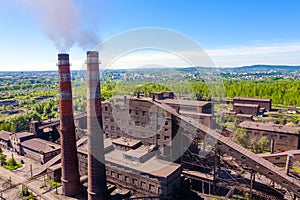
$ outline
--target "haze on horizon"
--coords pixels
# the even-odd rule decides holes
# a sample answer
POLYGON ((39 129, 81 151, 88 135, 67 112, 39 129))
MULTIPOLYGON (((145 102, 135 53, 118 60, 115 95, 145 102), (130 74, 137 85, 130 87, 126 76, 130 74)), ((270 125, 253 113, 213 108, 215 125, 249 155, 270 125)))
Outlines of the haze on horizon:
MULTIPOLYGON (((187 36, 196 41, 204 50, 212 60, 216 67, 227 67, 246 66, 258 64, 275 65, 300 65, 300 2, 296 0, 281 1, 277 0, 271 1, 247 0, 240 2, 232 0, 224 1, 219 0, 203 1, 176 2, 169 0, 163 1, 155 0, 150 2, 134 0, 127 2, 119 0, 93 0, 79 1, 67 0, 68 3, 78 9, 80 29, 86 30, 90 27, 94 27, 90 35, 96 35, 104 41, 118 33, 132 29, 146 27, 160 27, 174 30, 187 36)), ((2 6, 0 10, 0 24, 1 28, 0 47, 1 52, 0 71, 33 71, 56 70, 57 55, 58 51, 41 26, 34 12, 28 12, 28 8, 22 4, 25 0, 18 0, 10 1, 0 0, 2 6)), ((156 65, 165 66, 188 67, 181 59, 169 53, 156 51, 141 51, 129 54, 117 60, 111 68, 138 68, 144 66, 156 65)), ((73 70, 81 69, 85 60, 86 51, 89 47, 81 48, 79 43, 75 43, 69 52, 73 70)), ((59 0, 47 1, 52 13, 61 12, 56 10, 61 5, 59 0)))

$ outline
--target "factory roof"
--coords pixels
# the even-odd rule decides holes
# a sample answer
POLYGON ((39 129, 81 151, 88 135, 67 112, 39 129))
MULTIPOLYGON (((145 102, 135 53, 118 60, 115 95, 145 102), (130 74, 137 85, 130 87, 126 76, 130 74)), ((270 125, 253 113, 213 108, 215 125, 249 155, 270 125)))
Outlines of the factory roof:
POLYGON ((124 152, 124 155, 130 156, 134 157, 139 158, 145 155, 154 150, 155 146, 156 145, 145 146, 144 145, 140 146, 140 147, 136 149, 132 149, 126 152, 124 152))
POLYGON ((27 148, 40 152, 46 153, 54 151, 60 149, 60 145, 53 143, 52 142, 37 138, 32 138, 34 139, 27 140, 23 142, 22 141, 22 146, 26 148, 27 148))
POLYGON ((10 140, 9 136, 13 134, 13 133, 2 130, 1 132, 0 130, 0 139, 2 140, 9 141, 10 140))
MULTIPOLYGON (((135 150, 131 150, 126 152, 120 150, 114 149, 110 151, 106 151, 105 156, 105 160, 108 165, 117 167, 119 169, 123 168, 125 170, 132 171, 130 172, 137 173, 146 173, 155 176, 166 178, 178 170, 181 169, 181 165, 163 160, 159 159, 154 156, 150 157, 149 159, 144 162, 138 162, 134 161, 124 158, 124 155, 130 154, 131 155, 141 157, 147 153, 153 150, 153 146, 141 146, 141 147, 135 150)), ((78 152, 85 154, 87 154, 87 149, 83 147, 79 147, 78 152)), ((112 139, 108 138, 104 140, 110 140, 112 139)), ((108 141, 107 144, 109 143, 108 141)))
POLYGON ((18 132, 20 133, 15 133, 11 135, 14 136, 16 138, 20 139, 31 136, 34 136, 34 134, 29 132, 18 132))
POLYGON ((124 151, 114 150, 104 155, 105 156, 105 160, 111 165, 115 165, 119 167, 117 168, 123 168, 126 170, 134 171, 134 173, 146 173, 155 176, 166 178, 178 170, 181 169, 181 165, 156 158, 155 156, 151 158, 145 162, 137 162, 126 159, 123 157, 124 151))
POLYGON ((165 99, 161 100, 155 100, 161 103, 176 105, 191 106, 201 106, 199 107, 204 106, 212 103, 208 101, 205 101, 187 100, 173 99, 165 99))
POLYGON ((257 107, 261 107, 257 104, 248 104, 238 103, 234 103, 233 106, 237 106, 246 107, 252 107, 256 108, 257 107))
POLYGON ((269 102, 272 100, 269 98, 254 98, 250 97, 252 98, 248 97, 234 97, 233 100, 238 100, 253 101, 260 101, 269 102))
POLYGON ((264 123, 260 123, 248 121, 244 121, 239 124, 240 127, 248 129, 252 129, 266 131, 277 132, 282 133, 299 134, 300 132, 300 127, 293 127, 281 125, 275 124, 264 123))
MULTIPOLYGON (((103 140, 104 146, 104 152, 106 153, 112 150, 113 150, 112 140, 110 138, 106 138, 103 140)), ((86 152, 88 147, 87 146, 87 142, 85 142, 82 145, 78 146, 77 150, 78 151, 84 153, 86 152)), ((79 141, 78 139, 77 143, 79 141)), ((86 140, 87 141, 87 137, 86 140)), ((76 144, 78 145, 78 143, 76 144)))
POLYGON ((245 117, 252 118, 254 116, 250 114, 243 114, 239 113, 235 115, 238 117, 245 117))
POLYGON ((115 144, 124 146, 132 148, 134 147, 140 143, 142 142, 139 140, 129 138, 121 137, 120 138, 114 139, 112 141, 113 144, 115 144))
POLYGON ((181 111, 180 109, 180 114, 185 115, 189 115, 200 116, 198 117, 202 116, 206 116, 211 117, 213 116, 213 114, 203 113, 195 112, 181 111))

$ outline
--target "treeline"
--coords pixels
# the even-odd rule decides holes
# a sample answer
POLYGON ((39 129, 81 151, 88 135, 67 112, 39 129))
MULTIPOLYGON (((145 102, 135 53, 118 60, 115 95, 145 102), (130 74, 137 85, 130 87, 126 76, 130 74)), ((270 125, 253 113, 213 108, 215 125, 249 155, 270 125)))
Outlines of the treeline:
POLYGON ((123 95, 125 94, 132 95, 137 92, 141 92, 148 96, 150 92, 169 91, 173 91, 177 95, 191 94, 192 98, 200 100, 210 100, 214 97, 218 97, 220 98, 227 97, 231 98, 237 96, 267 98, 271 98, 274 104, 293 105, 300 106, 300 81, 288 80, 251 81, 249 80, 225 80, 218 82, 179 82, 159 83, 155 82, 149 83, 132 83, 120 82, 111 86, 111 88, 102 89, 101 92, 109 95, 104 96, 107 98, 111 95, 123 95))
POLYGON ((300 106, 300 80, 285 80, 253 81, 239 81, 225 80, 224 84, 226 91, 226 96, 229 97, 239 96, 252 97, 268 98, 272 98, 273 103, 278 104, 291 105, 295 105, 300 106))
MULTIPOLYGON (((101 97, 106 100, 110 100, 112 96, 119 95, 133 95, 139 92, 149 96, 151 92, 173 91, 178 96, 190 94, 192 99, 203 100, 210 100, 216 97, 220 98, 229 97, 231 98, 235 96, 255 97, 264 98, 272 98, 273 103, 277 104, 292 105, 300 105, 300 81, 286 80, 252 81, 254 80, 225 80, 218 82, 191 81, 173 82, 113 82, 101 84, 101 97)), ((75 111, 86 112, 86 84, 82 84, 82 85, 73 89, 74 102, 73 102, 75 111)))

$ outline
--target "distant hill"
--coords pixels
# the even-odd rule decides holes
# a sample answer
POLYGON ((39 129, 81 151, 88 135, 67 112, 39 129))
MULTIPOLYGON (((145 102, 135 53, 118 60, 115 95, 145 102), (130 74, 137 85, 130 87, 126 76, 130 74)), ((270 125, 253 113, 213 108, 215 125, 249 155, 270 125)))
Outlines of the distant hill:
POLYGON ((264 71, 268 71, 268 72, 272 70, 275 71, 285 71, 287 72, 300 70, 300 66, 296 66, 282 65, 254 65, 250 66, 245 66, 230 68, 221 68, 221 71, 228 72, 234 71, 235 72, 253 72, 258 71, 262 72, 264 71))

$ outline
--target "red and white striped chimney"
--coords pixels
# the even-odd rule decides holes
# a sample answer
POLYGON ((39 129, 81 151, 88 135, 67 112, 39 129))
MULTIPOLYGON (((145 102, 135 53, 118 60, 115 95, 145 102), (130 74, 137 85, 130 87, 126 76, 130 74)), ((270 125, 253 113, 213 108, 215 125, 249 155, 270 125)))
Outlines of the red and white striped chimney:
POLYGON ((106 178, 105 164, 104 151, 103 133, 101 100, 100 95, 100 80, 98 52, 96 51, 88 51, 87 54, 87 118, 87 133, 89 138, 88 141, 88 200, 101 200, 105 199, 107 191, 106 178))
POLYGON ((58 54, 58 66, 59 84, 60 106, 60 129, 61 154, 62 174, 62 182, 63 194, 67 196, 72 196, 76 195, 80 193, 80 186, 78 164, 77 151, 75 133, 75 129, 73 113, 72 97, 71 78, 70 71, 69 54, 58 54))

